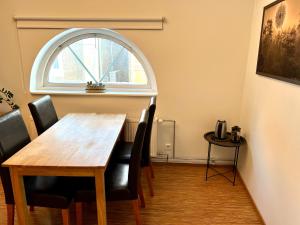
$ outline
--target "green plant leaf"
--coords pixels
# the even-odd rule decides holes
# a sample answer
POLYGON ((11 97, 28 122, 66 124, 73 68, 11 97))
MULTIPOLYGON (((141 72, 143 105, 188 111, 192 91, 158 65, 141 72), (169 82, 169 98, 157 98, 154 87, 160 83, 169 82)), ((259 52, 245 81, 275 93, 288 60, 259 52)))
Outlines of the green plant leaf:
POLYGON ((3 88, 2 88, 0 92, 0 103, 3 103, 4 100, 12 109, 17 109, 20 107, 14 103, 13 98, 14 94, 10 91, 3 88), (1 95, 2 92, 2 97, 1 95))

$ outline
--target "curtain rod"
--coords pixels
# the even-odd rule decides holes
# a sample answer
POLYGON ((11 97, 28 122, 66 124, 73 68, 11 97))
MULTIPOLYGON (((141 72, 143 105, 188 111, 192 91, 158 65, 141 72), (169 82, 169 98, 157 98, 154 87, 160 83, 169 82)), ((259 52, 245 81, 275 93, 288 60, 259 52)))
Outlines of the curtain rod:
POLYGON ((99 21, 114 22, 165 22, 165 17, 153 18, 90 18, 62 17, 41 17, 21 16, 14 16, 14 20, 19 21, 78 21, 95 22, 99 21))

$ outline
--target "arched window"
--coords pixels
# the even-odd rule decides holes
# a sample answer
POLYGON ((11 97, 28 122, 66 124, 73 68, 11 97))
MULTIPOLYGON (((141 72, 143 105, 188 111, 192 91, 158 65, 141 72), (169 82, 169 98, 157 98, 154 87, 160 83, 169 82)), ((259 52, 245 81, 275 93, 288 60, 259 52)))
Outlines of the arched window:
POLYGON ((156 80, 151 66, 146 58, 136 45, 125 38, 118 33, 107 29, 70 29, 59 34, 52 39, 41 49, 36 58, 31 71, 30 91, 33 93, 66 93, 75 94, 85 93, 86 83, 90 81, 94 83, 103 83, 106 89, 105 94, 114 94, 153 95, 157 94, 156 80))

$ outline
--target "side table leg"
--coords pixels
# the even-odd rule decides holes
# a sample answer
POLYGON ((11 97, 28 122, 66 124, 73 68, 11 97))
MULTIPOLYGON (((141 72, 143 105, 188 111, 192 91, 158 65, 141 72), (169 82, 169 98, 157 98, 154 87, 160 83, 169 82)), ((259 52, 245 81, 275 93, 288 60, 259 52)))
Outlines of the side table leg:
POLYGON ((208 148, 208 155, 207 159, 206 174, 206 182, 208 178, 208 172, 210 160, 211 147, 211 143, 209 143, 208 148))
POLYGON ((232 172, 234 173, 235 171, 236 160, 237 154, 237 146, 235 149, 234 161, 233 162, 232 172))
POLYGON ((237 147, 236 150, 236 158, 234 164, 234 176, 233 187, 235 184, 237 170, 237 166, 239 153, 239 147, 237 147))

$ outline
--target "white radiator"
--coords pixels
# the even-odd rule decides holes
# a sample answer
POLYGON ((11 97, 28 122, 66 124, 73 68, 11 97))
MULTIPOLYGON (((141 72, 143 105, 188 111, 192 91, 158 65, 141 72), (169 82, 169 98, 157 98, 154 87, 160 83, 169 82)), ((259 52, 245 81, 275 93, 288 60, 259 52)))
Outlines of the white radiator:
POLYGON ((175 157, 175 131, 176 121, 174 120, 163 119, 159 119, 157 123, 157 155, 162 157, 166 157, 167 155, 167 159, 174 159, 175 157))
MULTIPOLYGON (((127 120, 126 118, 125 129, 125 141, 129 141, 133 143, 136 132, 138 124, 138 119, 128 118, 127 120)), ((152 132, 150 149, 150 153, 152 157, 156 157, 157 155, 157 119, 154 119, 152 128, 152 132)))

